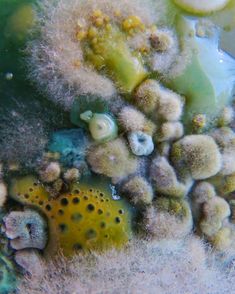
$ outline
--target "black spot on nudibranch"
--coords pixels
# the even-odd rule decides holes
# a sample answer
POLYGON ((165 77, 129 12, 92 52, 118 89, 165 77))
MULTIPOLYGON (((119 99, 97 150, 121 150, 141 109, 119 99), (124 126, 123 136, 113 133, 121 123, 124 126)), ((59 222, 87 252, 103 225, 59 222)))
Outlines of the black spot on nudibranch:
POLYGON ((59 224, 59 229, 61 233, 66 233, 64 232, 68 231, 68 226, 66 224, 62 223, 63 224, 59 224))
POLYGON ((75 243, 73 246, 73 250, 78 251, 78 250, 82 250, 83 248, 81 244, 79 243, 75 243))
POLYGON ((86 231, 86 238, 87 240, 91 239, 96 238, 97 234, 95 230, 94 229, 90 229, 86 231))
POLYGON ((84 217, 79 213, 73 213, 71 216, 71 220, 75 222, 81 221, 80 220, 84 217))
POLYGON ((46 208, 47 211, 51 211, 52 208, 51 207, 48 203, 45 208, 46 208))
POLYGON ((63 215, 64 213, 65 212, 61 209, 59 209, 58 212, 59 215, 63 215))
POLYGON ((87 205, 87 209, 89 212, 93 212, 95 210, 95 206, 93 204, 89 204, 87 205))
POLYGON ((103 211, 101 209, 97 209, 99 210, 97 211, 99 215, 103 214, 103 211))
POLYGON ((106 227, 106 223, 105 222, 101 222, 100 225, 100 226, 102 229, 106 227))
POLYGON ((60 201, 62 206, 67 206, 68 204, 69 203, 67 198, 62 198, 61 201, 60 201))
POLYGON ((74 197, 72 201, 74 205, 75 204, 77 204, 81 201, 80 200, 78 197, 74 197))
POLYGON ((122 220, 118 217, 115 218, 115 223, 120 223, 121 221, 122 220))

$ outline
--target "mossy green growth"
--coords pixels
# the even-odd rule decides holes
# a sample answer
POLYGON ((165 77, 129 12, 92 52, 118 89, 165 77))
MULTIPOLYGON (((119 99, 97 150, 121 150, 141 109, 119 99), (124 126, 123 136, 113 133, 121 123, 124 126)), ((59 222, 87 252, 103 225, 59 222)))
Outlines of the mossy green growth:
POLYGON ((98 179, 90 178, 82 183, 74 184, 70 191, 61 195, 55 199, 51 197, 40 182, 32 176, 28 176, 20 179, 15 179, 12 183, 10 191, 11 197, 23 204, 32 206, 38 209, 47 216, 49 227, 49 243, 45 250, 50 256, 60 248, 66 256, 70 256, 74 253, 83 250, 103 250, 112 247, 119 248, 128 242, 132 235, 131 221, 132 217, 131 209, 125 201, 117 198, 113 193, 113 188, 105 181, 101 178, 98 179))
POLYGON ((13 292, 16 288, 17 279, 16 278, 16 274, 13 263, 11 262, 9 258, 2 253, 0 251, 0 293, 3 294, 7 294, 13 292))
POLYGON ((188 64, 183 72, 170 81, 169 86, 182 95, 186 97, 184 121, 186 125, 192 126, 193 116, 200 114, 206 115, 207 122, 213 125, 213 119, 218 115, 222 108, 230 103, 232 99, 233 84, 235 79, 235 60, 224 52, 218 50, 219 37, 217 32, 215 32, 213 37, 198 37, 196 34, 196 27, 197 21, 188 19, 183 17, 178 17, 177 24, 177 28, 183 47, 187 41, 188 45, 192 47, 192 58, 190 64, 188 64))
POLYGON ((84 41, 84 53, 87 61, 91 63, 98 71, 104 70, 110 78, 114 80, 121 92, 130 93, 147 77, 147 72, 143 65, 141 57, 137 54, 135 55, 127 45, 126 34, 117 27, 110 24, 99 28, 91 27, 88 32, 88 37, 84 41))

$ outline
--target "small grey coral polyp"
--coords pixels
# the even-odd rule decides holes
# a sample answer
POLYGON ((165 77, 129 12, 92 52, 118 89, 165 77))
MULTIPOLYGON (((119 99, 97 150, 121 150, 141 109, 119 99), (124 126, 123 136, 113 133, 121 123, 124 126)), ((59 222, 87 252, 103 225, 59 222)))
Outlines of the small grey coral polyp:
POLYGON ((10 244, 12 248, 18 250, 27 248, 31 248, 44 249, 46 245, 47 241, 47 225, 45 220, 40 214, 35 211, 31 210, 27 210, 23 211, 13 211, 11 212, 3 218, 4 226, 4 231, 7 237, 7 238, 11 239, 10 244))

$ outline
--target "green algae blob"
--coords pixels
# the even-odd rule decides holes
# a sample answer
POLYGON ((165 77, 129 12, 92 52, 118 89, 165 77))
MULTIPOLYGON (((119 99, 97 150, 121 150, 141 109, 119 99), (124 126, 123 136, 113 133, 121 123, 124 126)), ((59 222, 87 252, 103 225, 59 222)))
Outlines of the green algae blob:
POLYGON ((114 199, 112 188, 107 183, 97 182, 94 178, 74 185, 69 193, 65 193, 54 199, 48 194, 41 183, 37 181, 34 177, 30 176, 23 178, 14 180, 12 183, 10 194, 14 199, 25 205, 29 205, 38 209, 47 216, 50 231, 49 238, 49 243, 46 249, 47 253, 51 254, 60 248, 67 257, 80 250, 103 250, 111 247, 120 248, 131 239, 132 233, 131 222, 132 214, 129 206, 124 200, 118 199, 114 199))

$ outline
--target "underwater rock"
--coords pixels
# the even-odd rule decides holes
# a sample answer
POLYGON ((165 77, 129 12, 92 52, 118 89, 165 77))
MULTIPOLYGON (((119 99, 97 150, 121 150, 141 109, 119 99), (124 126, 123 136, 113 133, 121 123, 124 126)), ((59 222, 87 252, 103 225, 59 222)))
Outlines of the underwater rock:
POLYGON ((89 124, 89 130, 93 139, 98 142, 101 143, 105 142, 110 141, 116 138, 118 133, 118 129, 116 123, 111 115, 107 114, 105 114, 93 113, 89 110, 80 115, 80 118, 84 121, 89 124))
POLYGON ((14 268, 13 264, 10 259, 6 256, 4 256, 0 251, 0 292, 1 294, 5 294, 12 293, 16 288, 17 279, 16 278, 16 272, 14 268))
POLYGON ((84 183, 74 184, 70 192, 62 194, 55 199, 51 198, 40 182, 30 176, 23 178, 14 180, 11 187, 10 195, 17 201, 25 205, 31 205, 43 212, 47 217, 49 229, 49 242, 45 250, 51 256, 61 248, 66 257, 82 250, 102 250, 112 247, 121 248, 132 236, 131 222, 132 214, 129 206, 124 200, 118 199, 114 199, 112 190, 109 184, 100 179, 90 178, 84 183))
MULTIPOLYGON (((31 248, 44 249, 46 245, 47 241, 47 226, 45 221, 40 214, 33 210, 28 209, 24 211, 13 211, 11 212, 3 218, 4 226, 4 232, 10 240, 10 244, 12 248, 18 250, 27 248, 31 248)), ((30 191, 25 189, 25 193, 23 196, 26 200, 29 195, 30 191)))
POLYGON ((173 144, 171 152, 171 157, 173 164, 179 173, 183 174, 188 172, 194 180, 200 180, 208 178, 213 176, 219 172, 221 168, 222 164, 222 157, 216 144, 213 138, 207 135, 189 135, 184 137, 180 140, 173 144))
POLYGON ((81 129, 70 129, 68 130, 64 130, 58 131, 53 134, 48 146, 48 150, 52 152, 58 152, 60 155, 60 162, 66 166, 71 167, 75 167, 79 168, 85 166, 85 156, 86 150, 88 146, 88 140, 83 130, 81 129))
POLYGON ((138 166, 138 162, 136 158, 129 151, 127 145, 123 139, 118 138, 118 139, 106 143, 99 146, 94 146, 89 149, 87 153, 87 160, 90 165, 92 170, 97 173, 113 178, 123 178, 133 173, 137 170, 138 166))
POLYGON ((135 131, 137 132, 132 132, 128 134, 128 139, 132 153, 138 156, 146 156, 150 155, 153 151, 154 150, 154 146, 153 142, 152 137, 145 133, 140 131, 135 131))

